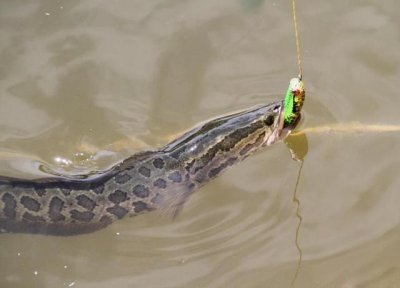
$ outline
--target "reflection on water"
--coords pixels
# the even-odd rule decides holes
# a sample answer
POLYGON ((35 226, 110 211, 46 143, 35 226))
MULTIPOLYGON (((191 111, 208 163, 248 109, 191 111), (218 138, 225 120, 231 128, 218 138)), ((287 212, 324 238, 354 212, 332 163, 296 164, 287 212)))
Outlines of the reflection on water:
POLYGON ((301 163, 298 174, 294 192, 293 197, 293 201, 297 206, 296 211, 296 215, 299 221, 296 231, 295 238, 295 244, 299 254, 298 263, 295 274, 292 281, 292 286, 294 286, 298 277, 302 263, 302 256, 303 254, 301 246, 299 241, 300 235, 300 230, 302 223, 303 219, 300 213, 300 201, 297 197, 297 190, 304 162, 302 160, 301 163))
MULTIPOLYGON (((381 287, 397 287, 400 282, 399 249, 400 232, 399 187, 399 133, 395 128, 389 133, 323 133, 307 128, 335 124, 338 132, 347 123, 399 125, 398 114, 399 45, 398 0, 349 4, 315 1, 298 2, 298 15, 303 48, 304 80, 308 91, 301 128, 308 138, 293 135, 287 144, 303 162, 292 161, 287 147, 281 142, 246 160, 194 194, 175 221, 153 213, 120 221, 101 231, 86 235, 65 238, 34 235, 0 235, 0 287, 381 287)), ((34 178, 41 175, 40 166, 57 173, 77 174, 105 168, 136 151, 161 146, 171 137, 208 118, 256 104, 282 99, 289 79, 297 75, 297 70, 290 2, 268 1, 97 1, 57 1, 43 0, 30 3, 4 1, 0 5, 0 152, 0 174, 34 178)))

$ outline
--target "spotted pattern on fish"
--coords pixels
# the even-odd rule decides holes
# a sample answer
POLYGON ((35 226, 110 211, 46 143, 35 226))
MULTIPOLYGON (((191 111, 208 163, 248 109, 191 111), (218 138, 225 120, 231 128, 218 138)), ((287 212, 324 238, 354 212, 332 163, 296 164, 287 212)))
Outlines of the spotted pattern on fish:
POLYGON ((30 180, 0 176, 0 232, 35 233, 57 235, 72 235, 92 232, 104 227, 119 219, 135 216, 145 212, 159 209, 171 210, 173 216, 193 192, 226 169, 245 158, 266 144, 267 137, 274 137, 279 141, 278 126, 283 104, 282 102, 275 102, 211 120, 195 128, 158 150, 138 153, 117 164, 107 171, 101 171, 94 175, 59 176, 30 180))

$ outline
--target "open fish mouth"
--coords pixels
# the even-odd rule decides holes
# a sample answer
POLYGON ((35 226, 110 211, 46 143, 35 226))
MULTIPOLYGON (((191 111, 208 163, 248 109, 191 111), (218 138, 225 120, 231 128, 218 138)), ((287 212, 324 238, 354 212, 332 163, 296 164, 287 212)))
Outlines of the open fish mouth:
MULTIPOLYGON (((301 117, 301 115, 300 113, 296 119, 295 119, 293 123, 288 125, 284 125, 284 124, 278 128, 279 132, 280 140, 282 140, 289 136, 291 132, 295 129, 300 121, 301 117)), ((279 116, 282 117, 283 119, 283 116, 279 116)))
POLYGON ((277 141, 285 139, 296 127, 300 121, 301 117, 301 111, 305 98, 305 93, 304 84, 300 75, 299 77, 291 79, 289 85, 288 89, 286 93, 285 99, 279 109, 279 118, 275 125, 273 132, 268 136, 265 140, 266 145, 271 145, 277 141))
POLYGON ((296 128, 301 118, 301 114, 299 113, 297 118, 293 120, 293 122, 289 124, 285 122, 285 108, 283 104, 283 103, 276 109, 279 109, 278 113, 279 113, 278 119, 275 124, 273 128, 272 133, 266 136, 264 140, 265 145, 269 146, 273 144, 278 141, 283 140, 290 135, 292 131, 296 128))

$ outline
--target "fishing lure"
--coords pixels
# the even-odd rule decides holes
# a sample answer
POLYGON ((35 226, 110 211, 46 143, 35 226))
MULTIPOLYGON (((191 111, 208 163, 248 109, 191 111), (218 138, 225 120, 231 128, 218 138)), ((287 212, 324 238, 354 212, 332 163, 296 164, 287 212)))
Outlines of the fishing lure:
POLYGON ((301 114, 300 114, 305 98, 305 94, 304 85, 301 77, 291 78, 289 86, 287 90, 284 102, 284 126, 292 125, 300 120, 301 114))

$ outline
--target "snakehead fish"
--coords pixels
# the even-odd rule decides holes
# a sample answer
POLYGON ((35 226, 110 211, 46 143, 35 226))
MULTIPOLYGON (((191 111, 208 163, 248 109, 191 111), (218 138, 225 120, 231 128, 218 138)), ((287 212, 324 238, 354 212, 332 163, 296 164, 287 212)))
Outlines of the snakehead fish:
POLYGON ((117 164, 110 169, 91 176, 87 175, 43 178, 30 180, 6 177, 0 177, 0 231, 5 232, 50 234, 48 235, 71 235, 87 233, 100 229, 119 219, 129 216, 135 216, 144 212, 159 209, 175 213, 195 190, 218 175, 227 168, 242 160, 263 146, 268 146, 286 137, 297 124, 300 117, 295 117, 285 121, 285 100, 267 104, 205 122, 158 150, 138 153, 117 164))

